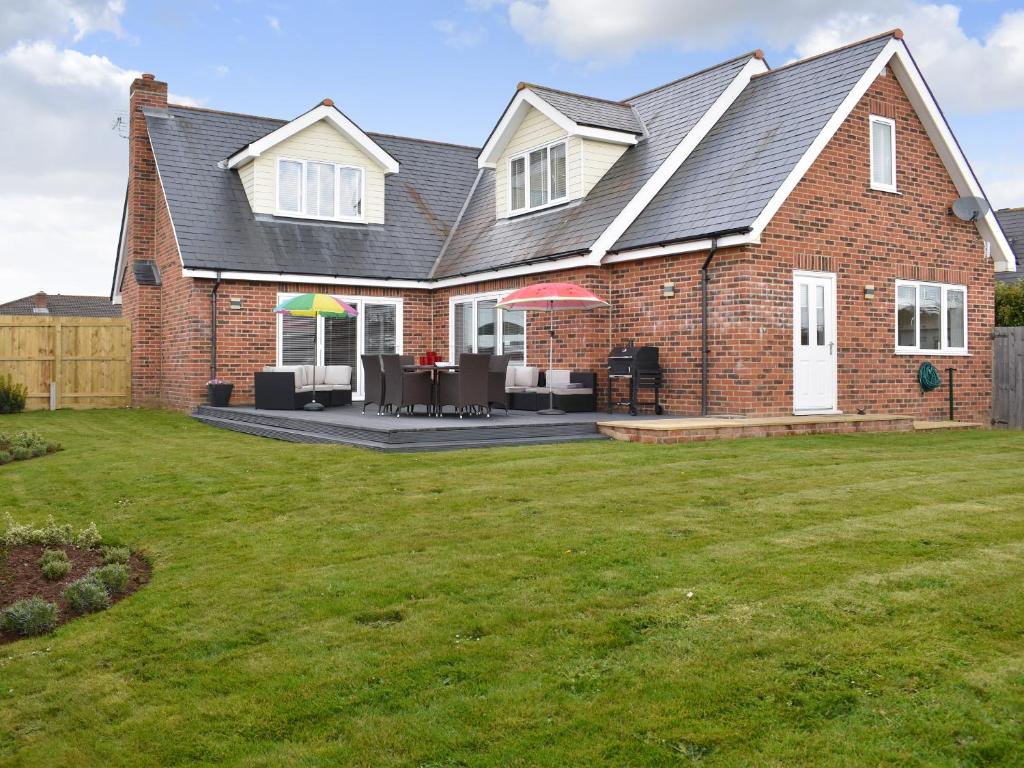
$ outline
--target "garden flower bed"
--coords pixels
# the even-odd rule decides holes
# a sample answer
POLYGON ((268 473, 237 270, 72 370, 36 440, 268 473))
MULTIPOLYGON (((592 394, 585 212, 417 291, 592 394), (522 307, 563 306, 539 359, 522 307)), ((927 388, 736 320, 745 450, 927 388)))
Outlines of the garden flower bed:
POLYGON ((59 526, 51 520, 41 529, 17 525, 8 518, 5 530, 0 538, 0 644, 12 642, 26 636, 46 634, 60 625, 84 614, 105 609, 138 590, 150 577, 151 567, 147 559, 121 546, 102 546, 99 535, 94 526, 90 526, 74 537, 69 526, 59 526))
POLYGON ((62 450, 62 446, 56 443, 47 440, 35 432, 24 431, 10 434, 0 432, 0 466, 11 462, 34 458, 62 450))

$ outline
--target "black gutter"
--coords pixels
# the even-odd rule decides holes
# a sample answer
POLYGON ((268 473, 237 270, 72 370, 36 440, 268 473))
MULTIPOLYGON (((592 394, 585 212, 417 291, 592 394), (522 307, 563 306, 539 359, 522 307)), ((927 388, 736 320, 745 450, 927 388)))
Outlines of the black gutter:
POLYGON ((746 226, 720 230, 671 239, 646 243, 615 250, 608 250, 607 254, 612 255, 655 247, 662 247, 708 239, 715 240, 721 237, 740 234, 746 234, 752 231, 752 227, 746 226))
POLYGON ((217 379, 217 301, 218 291, 222 281, 219 270, 211 291, 211 347, 210 370, 210 380, 217 379))
POLYGON ((709 412, 709 309, 708 305, 709 267, 718 249, 718 239, 714 237, 708 254, 700 269, 701 275, 701 416, 706 417, 709 412))

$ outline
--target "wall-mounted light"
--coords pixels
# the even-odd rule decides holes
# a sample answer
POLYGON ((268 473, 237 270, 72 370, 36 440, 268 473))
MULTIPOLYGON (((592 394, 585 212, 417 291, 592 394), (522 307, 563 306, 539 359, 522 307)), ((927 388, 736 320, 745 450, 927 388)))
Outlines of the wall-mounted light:
POLYGON ((675 295, 675 287, 674 282, 667 282, 662 285, 661 294, 662 298, 673 298, 675 295))
POLYGON ((875 290, 875 285, 864 285, 864 298, 870 300, 874 298, 875 290))
POLYGON ((239 297, 230 297, 230 309, 235 310, 240 310, 242 307, 242 299, 239 297))

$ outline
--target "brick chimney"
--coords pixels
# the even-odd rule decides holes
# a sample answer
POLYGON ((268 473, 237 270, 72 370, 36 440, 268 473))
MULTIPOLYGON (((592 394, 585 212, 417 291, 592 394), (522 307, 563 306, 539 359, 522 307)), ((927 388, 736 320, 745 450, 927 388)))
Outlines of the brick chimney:
POLYGON ((156 220, 163 200, 143 108, 167 108, 168 84, 157 80, 152 74, 143 74, 132 82, 130 89, 129 146, 125 241, 126 271, 122 291, 123 315, 131 321, 132 335, 132 399, 134 405, 158 405, 160 400, 162 358, 161 303, 160 286, 140 285, 135 280, 133 267, 136 261, 156 260, 156 220))
POLYGON ((39 291, 34 296, 34 300, 33 313, 38 314, 48 314, 47 295, 44 291, 39 291))

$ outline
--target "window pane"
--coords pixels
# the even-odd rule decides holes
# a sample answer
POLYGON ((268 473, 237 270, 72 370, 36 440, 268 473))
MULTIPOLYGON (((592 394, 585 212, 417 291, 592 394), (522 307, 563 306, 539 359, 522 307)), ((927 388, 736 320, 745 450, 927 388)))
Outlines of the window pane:
POLYGON ((279 210, 296 213, 301 211, 301 189, 302 165, 298 162, 281 160, 278 166, 278 204, 279 210))
POLYGON ((892 159, 892 126, 886 123, 872 122, 871 126, 872 134, 872 182, 877 185, 888 186, 894 186, 892 159))
POLYGON ((916 290, 914 286, 900 286, 897 290, 897 319, 898 345, 902 347, 916 347, 916 290))
POLYGON ((353 370, 351 384, 354 392, 358 387, 357 340, 357 318, 345 317, 347 318, 324 318, 324 365, 344 365, 351 366, 353 370))
POLYGON ((516 210, 524 208, 526 203, 525 192, 526 179, 525 172, 525 158, 517 158, 511 162, 510 175, 511 209, 516 210))
POLYGON ((281 333, 282 365, 309 365, 314 364, 316 323, 315 318, 281 315, 281 333))
POLYGON ((965 347, 964 330, 964 321, 965 299, 964 291, 960 289, 948 289, 947 294, 947 346, 953 348, 961 348, 965 347))
POLYGON ((937 286, 921 285, 920 290, 919 324, 920 330, 920 349, 939 349, 941 344, 941 288, 937 286))
POLYGON ((477 302, 477 352, 483 354, 494 354, 496 349, 496 299, 477 302))
POLYGON ((454 304, 453 333, 453 344, 454 358, 453 362, 457 362, 460 354, 464 352, 469 353, 473 352, 473 306, 471 302, 454 304))
POLYGON ((306 173, 306 186, 305 191, 307 206, 306 212, 311 215, 318 216, 333 217, 335 205, 335 166, 331 164, 308 162, 306 173))
POLYGON ((800 286, 800 342, 801 346, 809 346, 809 287, 805 284, 800 286))
POLYGON ((826 342, 825 339, 825 292, 824 287, 820 285, 816 287, 816 337, 818 346, 824 346, 826 342))
POLYGON ((531 152, 529 156, 530 172, 530 206, 533 207, 545 204, 548 200, 548 183, 547 148, 531 152))
POLYGON ((366 354, 393 354, 397 352, 397 308, 393 305, 365 304, 362 313, 364 324, 364 350, 366 354))
POLYGON ((339 216, 358 217, 362 215, 362 170, 354 168, 340 168, 340 174, 339 216))
POLYGON ((510 355, 510 364, 525 364, 525 347, 526 315, 525 311, 501 310, 502 338, 502 347, 501 354, 510 355))
POLYGON ((566 193, 566 144, 559 144, 550 148, 551 199, 554 200, 565 197, 566 193))

